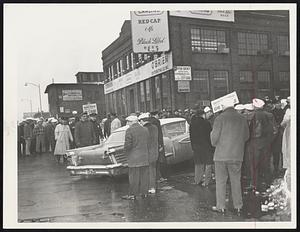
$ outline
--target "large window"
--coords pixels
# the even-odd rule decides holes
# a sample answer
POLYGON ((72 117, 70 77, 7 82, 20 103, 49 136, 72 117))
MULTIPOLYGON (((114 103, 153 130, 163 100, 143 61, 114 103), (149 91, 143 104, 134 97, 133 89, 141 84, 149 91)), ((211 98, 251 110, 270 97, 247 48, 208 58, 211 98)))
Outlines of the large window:
POLYGON ((212 74, 213 79, 214 83, 214 88, 215 98, 218 98, 223 96, 227 94, 229 90, 228 77, 228 72, 226 71, 213 71, 212 74))
POLYGON ((146 111, 150 111, 150 102, 151 98, 150 91, 150 81, 149 79, 145 81, 146 93, 146 111))
POLYGON ((290 72, 279 72, 279 78, 280 88, 283 89, 289 89, 290 87, 290 72))
POLYGON ((171 108, 171 93, 170 88, 171 90, 170 82, 170 78, 166 74, 162 74, 162 96, 163 98, 162 105, 163 103, 162 107, 165 108, 171 108))
POLYGON ((249 33, 239 32, 238 35, 238 51, 239 55, 257 55, 258 51, 268 49, 268 38, 267 34, 255 33, 249 33))
POLYGON ((209 99, 209 72, 207 71, 199 70, 195 70, 193 74, 193 78, 192 85, 193 92, 199 92, 200 94, 200 98, 203 100, 209 99))
POLYGON ((216 53, 218 52, 218 48, 223 47, 227 47, 226 36, 226 34, 224 30, 203 29, 204 28, 191 28, 191 41, 192 51, 196 52, 205 53, 216 53))
POLYGON ((240 76, 239 80, 240 78, 240 83, 249 83, 253 82, 253 76, 251 71, 240 71, 240 76))
POLYGON ((161 89, 160 76, 155 76, 155 107, 156 109, 160 109, 162 108, 161 103, 161 89))
POLYGON ((144 82, 140 82, 140 110, 143 111, 145 110, 145 93, 144 82))
POLYGON ((281 36, 283 35, 277 37, 278 43, 278 54, 281 55, 285 55, 287 51, 288 53, 289 51, 289 40, 288 36, 281 36))
POLYGON ((270 72, 268 71, 258 71, 257 76, 257 81, 259 90, 260 89, 270 89, 270 72))

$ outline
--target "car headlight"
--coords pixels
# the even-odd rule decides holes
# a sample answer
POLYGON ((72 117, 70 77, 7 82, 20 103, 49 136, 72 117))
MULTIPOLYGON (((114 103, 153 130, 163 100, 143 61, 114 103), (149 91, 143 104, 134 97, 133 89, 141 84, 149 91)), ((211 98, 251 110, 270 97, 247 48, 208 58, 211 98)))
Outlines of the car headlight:
POLYGON ((66 153, 67 157, 70 156, 74 156, 75 154, 75 152, 71 151, 72 152, 68 152, 66 153))
POLYGON ((110 149, 108 149, 108 154, 114 153, 116 150, 112 148, 110 149))
POLYGON ((111 148, 110 148, 106 151, 104 151, 103 159, 104 158, 105 159, 109 157, 109 155, 110 155, 116 151, 115 149, 111 148))

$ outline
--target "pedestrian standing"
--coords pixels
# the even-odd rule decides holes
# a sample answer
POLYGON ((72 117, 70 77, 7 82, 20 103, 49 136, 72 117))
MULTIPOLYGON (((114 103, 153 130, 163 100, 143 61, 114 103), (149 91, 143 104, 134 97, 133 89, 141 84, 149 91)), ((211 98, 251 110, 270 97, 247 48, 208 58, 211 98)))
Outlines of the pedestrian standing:
POLYGON ((92 113, 90 116, 90 120, 92 123, 96 138, 95 144, 100 144, 100 137, 102 140, 103 136, 102 131, 99 124, 98 125, 97 119, 97 115, 96 113, 92 113))
POLYGON ((150 117, 149 119, 150 123, 151 123, 157 127, 158 131, 158 142, 159 154, 157 164, 157 178, 159 182, 161 182, 167 180, 169 173, 169 171, 165 154, 163 136, 162 129, 159 118, 159 112, 157 111, 153 111, 150 113, 150 117))
POLYGON ((90 146, 96 143, 96 137, 92 122, 89 121, 88 118, 87 112, 83 112, 81 115, 80 121, 76 123, 75 128, 75 142, 77 147, 81 147, 90 146))
POLYGON ((111 132, 111 116, 108 112, 105 122, 104 120, 104 129, 103 134, 104 132, 104 138, 106 138, 106 139, 110 136, 111 132))
POLYGON ((130 200, 135 199, 138 195, 147 196, 149 188, 149 153, 148 149, 149 133, 147 129, 141 126, 138 122, 138 116, 130 116, 125 119, 128 121, 129 128, 126 130, 125 137, 124 149, 127 157, 128 163, 129 188, 129 194, 121 198, 130 200))
POLYGON ((33 135, 33 129, 31 125, 29 120, 27 120, 25 121, 24 132, 24 137, 26 144, 26 152, 25 154, 29 156, 30 154, 31 156, 30 146, 31 148, 31 142, 33 135))
POLYGON ((24 136, 24 131, 25 121, 23 121, 18 124, 18 155, 21 156, 25 155, 26 149, 26 144, 24 136))
POLYGON ((121 127, 121 122, 118 118, 116 113, 111 113, 111 119, 112 117, 111 126, 111 133, 117 129, 121 127))
POLYGON ((208 186, 211 182, 212 175, 213 157, 213 152, 214 150, 210 140, 210 134, 212 129, 210 124, 208 120, 204 119, 205 115, 204 111, 198 107, 195 109, 195 114, 192 116, 189 130, 192 149, 194 154, 195 171, 194 184, 200 184, 203 186, 208 186), (205 179, 202 178, 205 173, 205 179))
POLYGON ((46 152, 49 152, 51 145, 50 138, 52 134, 54 134, 51 127, 52 127, 51 122, 49 122, 53 119, 49 118, 51 119, 47 119, 47 120, 44 127, 45 127, 45 148, 46 152))
POLYGON ((64 161, 64 156, 66 153, 66 152, 70 147, 70 141, 73 141, 73 137, 70 130, 68 123, 68 119, 66 117, 62 117, 61 120, 61 124, 58 124, 55 129, 55 137, 56 143, 54 153, 56 159, 58 163, 63 163, 64 161))
POLYGON ((156 167, 158 159, 159 152, 158 139, 158 128, 150 122, 150 113, 145 113, 140 115, 138 119, 143 126, 143 127, 147 128, 150 136, 149 137, 148 143, 149 155, 149 193, 155 193, 157 188, 156 180, 157 178, 156 171, 156 167))
POLYGON ((40 118, 36 126, 33 130, 33 135, 35 136, 36 140, 36 152, 41 154, 45 152, 45 129, 43 125, 43 120, 44 119, 40 118))
POLYGON ((247 158, 250 160, 251 184, 250 188, 251 187, 255 190, 262 190, 266 187, 266 183, 270 181, 270 171, 271 173, 270 166, 270 153, 268 152, 270 140, 271 125, 267 114, 263 109, 264 104, 265 104, 263 100, 255 98, 251 101, 254 107, 254 112, 253 117, 250 123, 250 137, 248 143, 248 147, 249 151, 247 153, 250 157, 247 158))
POLYGON ((75 117, 73 117, 69 119, 69 125, 73 138, 73 140, 70 144, 70 149, 74 149, 76 147, 75 142, 75 138, 74 140, 75 136, 75 126, 78 121, 77 119, 77 122, 75 117))
POLYGON ((51 151, 54 155, 55 145, 56 145, 55 134, 55 129, 58 122, 58 120, 54 118, 49 121, 50 125, 49 130, 49 134, 50 134, 49 139, 51 151))
POLYGON ((287 184, 288 190, 291 191, 291 158, 290 160, 291 154, 291 144, 290 137, 291 117, 291 112, 290 108, 287 108, 283 119, 281 123, 281 125, 284 129, 284 131, 282 140, 282 144, 283 162, 283 168, 287 169, 286 170, 285 173, 285 177, 287 184))
POLYGON ((215 119, 212 131, 210 135, 212 145, 216 147, 214 154, 216 181, 216 205, 212 209, 215 211, 225 213, 226 185, 228 177, 229 175, 233 203, 236 213, 240 214, 242 209, 243 204, 241 190, 241 169, 243 160, 245 143, 249 137, 249 130, 246 118, 238 113, 233 108, 234 104, 231 99, 225 99, 222 104, 223 112, 215 119))

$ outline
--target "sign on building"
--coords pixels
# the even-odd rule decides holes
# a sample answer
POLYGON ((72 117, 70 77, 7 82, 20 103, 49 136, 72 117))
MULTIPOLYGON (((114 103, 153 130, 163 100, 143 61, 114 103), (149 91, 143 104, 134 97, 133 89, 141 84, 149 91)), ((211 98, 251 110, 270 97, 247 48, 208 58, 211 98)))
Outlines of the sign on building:
POLYGON ((176 82, 178 83, 178 92, 190 92, 190 81, 183 80, 181 81, 176 82))
POLYGON ((64 107, 60 107, 60 113, 64 113, 64 107))
POLYGON ((193 11, 170 11, 170 16, 176 16, 183 17, 196 18, 214 20, 225 21, 234 22, 234 11, 232 10, 195 10, 193 11))
POLYGON ((136 69, 120 77, 109 82, 104 85, 104 94, 108 94, 115 91, 123 88, 138 82, 145 80, 149 78, 160 74, 172 69, 173 68, 172 57, 172 53, 170 52, 136 69))
POLYGON ((239 103, 239 100, 236 92, 235 91, 231 93, 221 97, 212 101, 211 100, 211 104, 213 112, 214 113, 218 112, 222 110, 222 105, 225 99, 229 99, 233 101, 234 105, 235 104, 239 103))
POLYGON ((62 97, 63 101, 78 101, 83 99, 82 96, 82 90, 62 90, 62 97))
POLYGON ((91 104, 87 104, 82 106, 83 110, 83 112, 87 112, 89 115, 93 113, 99 114, 98 113, 97 108, 97 104, 95 103, 91 104))
POLYGON ((135 53, 139 53, 160 52, 169 51, 170 48, 169 41, 168 16, 167 11, 131 11, 131 24, 132 36, 133 50, 135 53))
POLYGON ((190 81, 192 80, 191 67, 192 66, 176 66, 175 65, 174 70, 175 81, 190 81))

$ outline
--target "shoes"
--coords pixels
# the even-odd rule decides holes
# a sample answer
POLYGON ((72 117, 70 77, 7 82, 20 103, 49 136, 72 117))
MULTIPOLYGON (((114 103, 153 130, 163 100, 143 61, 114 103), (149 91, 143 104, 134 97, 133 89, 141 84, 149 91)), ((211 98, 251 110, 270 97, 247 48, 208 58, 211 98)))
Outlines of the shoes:
POLYGON ((234 212, 237 216, 241 216, 243 212, 241 208, 237 208, 233 210, 235 211, 234 212))
POLYGON ((155 188, 152 188, 148 190, 148 193, 153 194, 157 193, 156 192, 155 188))
POLYGON ((134 200, 137 198, 133 195, 127 195, 120 197, 125 200, 134 200))
POLYGON ((220 213, 224 215, 226 212, 226 210, 224 209, 219 209, 215 206, 213 206, 212 209, 212 211, 220 213))

